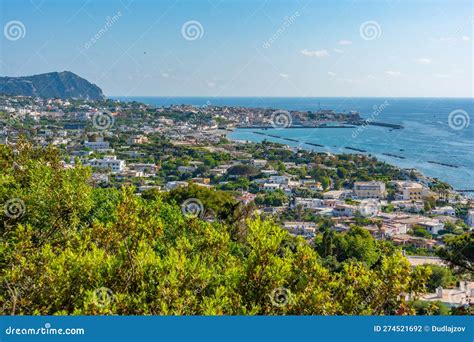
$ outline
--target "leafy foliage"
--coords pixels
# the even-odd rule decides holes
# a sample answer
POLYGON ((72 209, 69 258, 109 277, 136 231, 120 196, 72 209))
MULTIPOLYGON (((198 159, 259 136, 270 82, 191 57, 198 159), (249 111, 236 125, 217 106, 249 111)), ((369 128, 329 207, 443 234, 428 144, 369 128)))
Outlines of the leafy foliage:
POLYGON ((415 297, 422 292, 429 273, 427 268, 412 268, 399 252, 385 248, 357 228, 327 244, 325 256, 335 255, 339 264, 337 268, 328 267, 326 261, 303 238, 294 238, 272 221, 254 217, 230 196, 221 192, 195 186, 176 190, 167 194, 153 193, 138 197, 130 186, 119 191, 111 189, 94 189, 88 184, 90 170, 79 165, 73 169, 63 169, 56 150, 49 148, 34 148, 26 143, 20 143, 15 152, 10 146, 0 146, 0 200, 2 204, 15 197, 24 201, 26 210, 19 217, 10 217, 1 211, 0 272, 0 300, 2 312, 8 314, 112 314, 203 315, 356 314, 379 314, 416 313, 402 294, 410 293, 415 297), (182 200, 191 197, 198 198, 204 206, 215 211, 218 219, 210 221, 183 215, 179 206, 182 200), (273 297, 276 289, 286 289, 284 301, 276 303, 273 297), (102 301, 104 294, 109 300, 102 301))
POLYGON ((446 260, 453 266, 461 273, 469 273, 472 275, 474 272, 474 232, 472 231, 456 236, 449 236, 444 239, 445 245, 444 247, 440 248, 437 252, 438 255, 446 260))

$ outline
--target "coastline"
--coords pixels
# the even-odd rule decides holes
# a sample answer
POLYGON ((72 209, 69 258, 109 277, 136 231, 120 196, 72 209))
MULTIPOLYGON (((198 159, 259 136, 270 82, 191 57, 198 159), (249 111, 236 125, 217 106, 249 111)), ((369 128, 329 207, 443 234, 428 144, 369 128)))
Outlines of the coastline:
MULTIPOLYGON (((425 172, 414 167, 404 167, 396 163, 389 162, 374 153, 371 153, 365 150, 347 146, 342 147, 345 151, 341 151, 341 153, 335 152, 337 153, 321 150, 322 149, 327 149, 328 146, 323 145, 290 138, 286 138, 278 135, 252 131, 253 134, 259 136, 259 140, 255 141, 251 140, 244 140, 231 137, 231 135, 237 133, 241 128, 237 127, 235 128, 225 130, 227 139, 236 142, 240 142, 250 144, 258 143, 264 140, 267 140, 285 145, 292 149, 301 149, 317 153, 329 153, 338 155, 346 153, 351 154, 359 154, 370 155, 379 160, 396 167, 407 170, 414 169, 428 182, 433 182, 437 180, 447 183, 453 188, 452 191, 463 198, 468 199, 474 197, 470 189, 465 189, 468 191, 459 191, 448 181, 427 175, 425 172), (298 146, 291 146, 285 142, 298 143, 298 146), (272 138, 277 139, 282 141, 272 141, 272 138)), ((394 154, 390 152, 385 152, 381 154, 396 159, 405 160, 405 157, 394 154)), ((452 168, 452 166, 441 163, 433 163, 433 161, 429 161, 430 163, 452 168)))
MULTIPOLYGON (((360 125, 352 130, 335 128, 316 130, 299 128, 292 134, 284 134, 285 138, 295 139, 304 142, 306 149, 325 146, 325 151, 338 154, 349 152, 344 147, 362 149, 388 163, 404 168, 414 168, 429 176, 451 183, 455 189, 474 190, 474 124, 457 131, 450 126, 448 114, 460 108, 472 107, 474 100, 470 98, 424 98, 412 97, 408 98, 362 97, 353 98, 339 97, 320 97, 316 98, 284 97, 259 98, 255 97, 136 97, 132 98, 114 97, 119 100, 140 100, 146 104, 158 107, 166 107, 170 105, 180 105, 186 103, 197 108, 205 108, 215 106, 240 107, 249 109, 254 108, 277 108, 282 110, 303 112, 330 109, 341 113, 355 111, 364 119, 404 126, 402 130, 374 125, 360 125), (445 166, 442 164, 457 165, 457 168, 445 166)), ((237 140, 257 141, 256 136, 250 133, 251 129, 241 129, 230 135, 237 140)), ((295 146, 292 142, 288 140, 288 145, 295 146)), ((267 132, 272 134, 271 129, 267 132)))

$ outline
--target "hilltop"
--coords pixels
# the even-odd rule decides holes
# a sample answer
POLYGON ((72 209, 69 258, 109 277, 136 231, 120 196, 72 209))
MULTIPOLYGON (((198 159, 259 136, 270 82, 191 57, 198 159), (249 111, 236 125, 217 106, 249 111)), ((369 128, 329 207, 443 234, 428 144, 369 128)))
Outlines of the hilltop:
POLYGON ((73 98, 89 100, 98 100, 106 98, 101 89, 96 85, 91 83, 85 79, 69 71, 62 72, 54 72, 29 76, 15 77, 0 77, 0 93, 12 95, 30 96, 48 98, 60 98, 64 99, 73 98))

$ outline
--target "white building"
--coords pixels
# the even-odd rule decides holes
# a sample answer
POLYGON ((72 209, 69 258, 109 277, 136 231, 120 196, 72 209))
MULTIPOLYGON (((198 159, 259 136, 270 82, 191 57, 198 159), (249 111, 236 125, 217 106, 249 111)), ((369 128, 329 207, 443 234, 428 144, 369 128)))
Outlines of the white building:
POLYGON ((276 184, 280 184, 287 185, 289 182, 289 177, 285 176, 281 176, 280 175, 276 176, 270 176, 269 180, 267 181, 270 183, 276 184))
POLYGON ((120 172, 123 171, 126 165, 124 160, 118 160, 114 157, 108 157, 110 158, 98 159, 93 159, 89 161, 89 165, 96 168, 110 170, 114 173, 120 172))
POLYGON ((197 168, 193 166, 179 166, 178 169, 179 172, 183 172, 183 173, 185 172, 192 173, 197 170, 197 168))
POLYGON ((436 289, 436 293, 432 293, 424 295, 421 299, 425 301, 440 301, 450 307, 457 307, 463 305, 467 306, 471 304, 474 300, 474 282, 460 281, 459 287, 448 289, 444 289, 440 287, 436 289))
POLYGON ((168 181, 165 186, 166 190, 172 190, 179 187, 184 187, 188 186, 188 183, 184 181, 168 181))
POLYGON ((132 169, 148 173, 153 173, 157 171, 158 169, 157 165, 152 163, 133 163, 128 165, 130 169, 132 169))
POLYGON ((322 199, 314 198, 302 198, 296 197, 292 205, 293 208, 299 206, 300 206, 305 209, 311 209, 311 210, 315 209, 319 209, 323 207, 324 207, 322 199))
POLYGON ((262 190, 269 192, 272 192, 276 190, 280 189, 280 184, 266 183, 264 183, 262 187, 262 190))
POLYGON ((336 204, 335 208, 333 208, 333 216, 339 217, 342 216, 347 216, 349 217, 354 215, 358 210, 359 209, 355 206, 346 204, 336 204))
POLYGON ((304 187, 314 191, 323 191, 323 188, 321 183, 316 181, 313 179, 304 179, 300 180, 300 184, 304 187))
POLYGON ((402 211, 413 212, 420 212, 424 209, 424 205, 423 201, 415 200, 411 201, 407 200, 401 200, 399 201, 392 201, 391 203, 394 207, 394 208, 398 209, 402 211))
POLYGON ((110 149, 110 145, 109 142, 105 141, 96 141, 92 142, 86 141, 84 143, 84 147, 88 148, 94 151, 102 150, 106 150, 110 149))
POLYGON ((395 196, 397 200, 409 201, 413 201, 420 200, 427 195, 427 191, 421 184, 414 182, 395 181, 394 183, 397 187, 397 192, 395 196))
POLYGON ((418 222, 419 225, 426 228, 427 229, 429 233, 438 235, 439 231, 444 229, 444 223, 441 222, 437 220, 424 220, 426 221, 422 221, 418 222))
POLYGON ((467 222, 468 225, 472 228, 474 228, 474 209, 472 209, 468 211, 467 222))
POLYGON ((434 214, 438 215, 442 215, 455 216, 455 210, 453 207, 449 206, 444 206, 446 207, 441 207, 433 209, 432 212, 434 214))
POLYGON ((323 198, 326 199, 343 199, 347 197, 347 192, 344 190, 332 190, 323 193, 323 198))
POLYGON ((267 165, 267 161, 263 159, 254 159, 256 160, 252 160, 253 167, 254 166, 258 168, 263 168, 267 165))
POLYGON ((354 182, 354 193, 355 197, 363 199, 364 198, 376 198, 381 199, 385 197, 386 195, 385 183, 376 181, 369 182, 354 182))
POLYGON ((316 232, 316 225, 314 222, 294 221, 288 221, 284 222, 284 228, 290 232, 291 233, 298 235, 306 235, 313 236, 316 232))

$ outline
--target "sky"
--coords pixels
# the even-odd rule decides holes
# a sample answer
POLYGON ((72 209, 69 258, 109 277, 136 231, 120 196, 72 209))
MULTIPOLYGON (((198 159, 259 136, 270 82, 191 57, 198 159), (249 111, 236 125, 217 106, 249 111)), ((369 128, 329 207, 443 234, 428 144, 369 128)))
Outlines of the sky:
POLYGON ((203 0, 199 1, 103 0, 0 0, 0 23, 3 33, 0 37, 0 76, 20 76, 67 70, 71 71, 101 87, 107 96, 284 96, 293 97, 352 96, 377 97, 473 97, 473 44, 474 2, 469 0, 428 1, 424 0, 333 1, 301 0, 246 1, 203 0))

